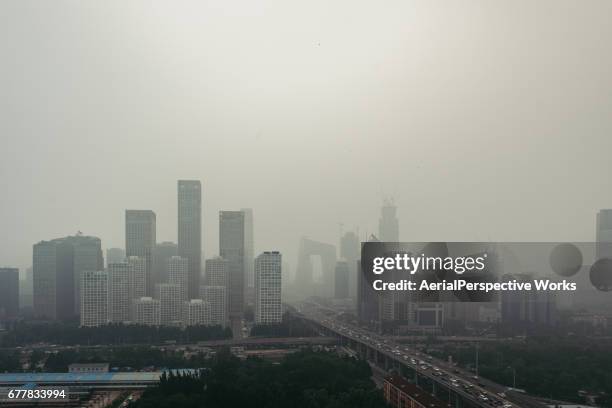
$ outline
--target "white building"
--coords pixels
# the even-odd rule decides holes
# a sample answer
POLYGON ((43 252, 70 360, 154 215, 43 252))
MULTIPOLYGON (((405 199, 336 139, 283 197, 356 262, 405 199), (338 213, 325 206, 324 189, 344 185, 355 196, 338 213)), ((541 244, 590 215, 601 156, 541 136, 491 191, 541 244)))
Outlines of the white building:
POLYGON ((280 323, 282 319, 281 300, 281 254, 276 251, 272 252, 265 252, 259 255, 255 261, 255 322, 258 324, 269 324, 280 323))
POLYGON ((183 302, 183 326, 207 325, 211 325, 211 320, 210 307, 209 303, 200 299, 192 299, 189 301, 183 302))
POLYGON ((160 301, 149 297, 141 297, 141 298, 134 300, 134 323, 142 325, 155 326, 160 326, 160 301))
POLYGON ((207 302, 210 306, 210 324, 225 326, 227 323, 227 292, 225 286, 209 286, 205 285, 200 287, 200 298, 207 302))
POLYGON ((81 326, 93 327, 107 324, 109 316, 108 309, 108 296, 109 280, 107 271, 84 271, 81 276, 80 301, 80 322, 81 326))
POLYGON ((178 256, 173 256, 168 259, 168 283, 173 284, 179 285, 180 289, 180 297, 181 301, 186 301, 188 297, 188 288, 189 270, 188 266, 189 260, 186 258, 178 256))
POLYGON ((182 297, 183 295, 181 286, 177 284, 158 284, 156 287, 156 298, 160 303, 160 321, 161 325, 179 325, 182 318, 182 308, 183 302, 182 297))

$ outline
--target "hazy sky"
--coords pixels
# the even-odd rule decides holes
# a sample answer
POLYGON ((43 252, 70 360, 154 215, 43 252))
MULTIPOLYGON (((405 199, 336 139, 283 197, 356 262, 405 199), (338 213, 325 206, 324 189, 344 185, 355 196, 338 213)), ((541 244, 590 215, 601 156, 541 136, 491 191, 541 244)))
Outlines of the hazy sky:
POLYGON ((612 204, 612 0, 518 0, 286 1, 0 1, 0 232, 0 265, 30 266, 33 243, 77 232, 100 236, 104 247, 124 246, 124 209, 152 209, 157 213, 158 241, 176 240, 176 179, 199 178, 204 186, 204 236, 206 257, 218 253, 218 211, 253 207, 257 250, 280 249, 294 268, 299 236, 337 243, 341 221, 347 230, 359 226, 360 236, 376 231, 382 197, 396 197, 402 240, 593 240, 595 212, 612 204))

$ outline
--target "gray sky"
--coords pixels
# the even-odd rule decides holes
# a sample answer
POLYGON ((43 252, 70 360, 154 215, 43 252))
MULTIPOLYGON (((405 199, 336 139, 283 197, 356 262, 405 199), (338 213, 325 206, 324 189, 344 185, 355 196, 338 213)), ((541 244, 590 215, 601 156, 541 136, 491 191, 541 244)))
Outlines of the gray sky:
POLYGON ((337 243, 340 221, 348 228, 360 226, 360 236, 376 230, 382 197, 395 196, 403 241, 452 240, 593 240, 595 210, 612 206, 612 6, 611 0, 537 1, 454 0, 350 1, 45 1, 3 0, 0 4, 0 188, 0 265, 29 266, 32 243, 81 231, 102 238, 104 247, 124 245, 124 208, 153 209, 158 215, 158 240, 176 240, 176 179, 200 178, 204 186, 205 254, 217 254, 218 209, 254 208, 256 250, 280 249, 294 266, 299 236, 337 243))

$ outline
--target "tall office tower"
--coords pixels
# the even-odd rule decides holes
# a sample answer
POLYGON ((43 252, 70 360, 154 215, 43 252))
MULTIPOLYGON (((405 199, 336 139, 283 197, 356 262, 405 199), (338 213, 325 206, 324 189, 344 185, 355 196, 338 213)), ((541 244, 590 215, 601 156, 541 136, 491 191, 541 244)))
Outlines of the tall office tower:
POLYGON ((148 285, 148 277, 147 261, 144 257, 136 256, 127 256, 127 262, 131 267, 129 287, 130 287, 130 299, 136 299, 142 297, 146 297, 148 285))
POLYGON ((349 279, 350 271, 348 262, 344 260, 341 260, 336 263, 335 272, 334 298, 338 299, 345 299, 349 298, 349 279))
POLYGON ((161 243, 156 244, 153 259, 153 270, 152 277, 154 285, 161 283, 168 283, 168 272, 167 268, 168 264, 168 259, 174 256, 178 256, 178 247, 176 243, 166 241, 161 243))
POLYGON ((124 249, 120 248, 108 248, 106 251, 106 265, 114 264, 121 263, 125 262, 126 254, 124 249))
POLYGON ((303 237, 300 239, 300 245, 298 255, 298 261, 295 280, 300 289, 301 295, 305 297, 314 296, 319 296, 331 298, 335 295, 333 290, 335 267, 337 259, 337 251, 334 245, 316 241, 303 237), (321 263, 321 273, 318 277, 314 270, 312 259, 313 256, 319 256, 321 263))
MULTIPOLYGON (((189 260, 186 258, 178 256, 174 256, 168 259, 168 283, 179 285, 180 291, 181 301, 186 301, 190 292, 188 288, 189 280, 189 260)), ((196 290, 196 297, 198 296, 198 292, 196 290)))
POLYGON ((153 297, 142 297, 133 301, 134 313, 134 323, 142 325, 151 326, 160 326, 160 301, 152 298, 153 297))
POLYGON ((0 320, 8 319, 17 317, 19 310, 19 270, 16 268, 0 268, 0 320))
POLYGON ((134 265, 126 262, 108 264, 107 270, 109 275, 109 321, 115 323, 121 323, 130 321, 133 303, 133 276, 135 269, 134 265))
POLYGON ((201 184, 199 180, 178 180, 178 255, 187 258, 189 262, 188 297, 189 299, 197 297, 200 283, 202 252, 202 222, 201 218, 202 208, 202 199, 201 184))
POLYGON ((605 257, 612 258, 612 209, 603 209, 598 212, 596 222, 596 258, 600 259, 605 257))
POLYGON ((204 284, 208 286, 220 286, 229 287, 229 270, 228 261, 220 257, 216 257, 211 259, 207 259, 205 262, 205 271, 204 284))
POLYGON ((396 207, 391 200, 385 200, 382 207, 381 212, 381 217, 379 220, 379 237, 380 241, 385 242, 399 242, 399 222, 396 213, 397 208, 396 207))
POLYGON ((80 312, 80 282, 82 275, 85 271, 99 271, 103 269, 104 263, 101 246, 101 240, 96 237, 85 236, 79 234, 72 237, 65 238, 72 243, 73 247, 74 290, 74 313, 78 315, 80 312))
POLYGON ((340 245, 340 257, 347 261, 349 269, 349 297, 355 299, 357 296, 357 262, 360 258, 360 244, 359 239, 356 233, 348 230, 341 238, 340 245))
POLYGON ((255 261, 255 322, 259 324, 269 324, 280 323, 282 320, 281 295, 281 254, 276 251, 272 252, 264 252, 257 257, 255 261))
POLYGON ((228 291, 229 317, 232 320, 237 320, 241 318, 244 310, 244 282, 244 213, 240 211, 220 211, 219 218, 219 235, 220 255, 228 261, 229 285, 228 291))
MULTIPOLYGON (((362 272, 360 259, 357 263, 357 279, 358 283, 357 304, 357 311, 359 322, 370 325, 374 325, 378 323, 380 310, 380 301, 379 303, 380 294, 375 291, 370 283, 366 278, 362 272)), ((371 236, 368 240, 370 242, 375 242, 379 240, 375 237, 371 236)))
POLYGON ((81 278, 80 301, 80 326, 93 327, 107 324, 109 320, 109 275, 107 271, 84 271, 81 278))
POLYGON ((240 210, 244 213, 244 266, 246 283, 247 287, 254 288, 254 241, 253 210, 249 208, 244 208, 240 210))
POLYGON ((100 239, 93 237, 80 235, 70 236, 49 241, 41 241, 33 246, 33 275, 34 311, 36 316, 54 319, 68 319, 78 315, 80 308, 76 309, 80 302, 80 285, 80 277, 84 271, 94 271, 103 269, 103 260, 100 239))
POLYGON ((29 266, 26 270, 25 279, 19 281, 19 302, 20 308, 33 308, 33 268, 29 266))
POLYGON ((200 287, 200 298, 207 302, 210 306, 210 324, 217 325, 226 326, 227 322, 227 316, 226 311, 227 305, 226 290, 226 286, 208 286, 204 285, 200 287))
POLYGON ((184 326, 211 325, 211 318, 210 307, 209 303, 201 299, 190 299, 192 300, 183 302, 183 307, 182 320, 184 326))
POLYGON ((150 210, 126 210, 125 214, 126 228, 125 232, 126 242, 126 257, 136 256, 143 257, 146 261, 146 280, 147 284, 146 289, 146 294, 152 294, 153 290, 151 275, 153 264, 153 254, 156 243, 156 216, 154 212, 150 210))
POLYGON ((160 321, 161 325, 179 325, 182 319, 182 308, 184 301, 182 297, 183 295, 181 285, 165 283, 156 285, 156 298, 160 303, 160 321))

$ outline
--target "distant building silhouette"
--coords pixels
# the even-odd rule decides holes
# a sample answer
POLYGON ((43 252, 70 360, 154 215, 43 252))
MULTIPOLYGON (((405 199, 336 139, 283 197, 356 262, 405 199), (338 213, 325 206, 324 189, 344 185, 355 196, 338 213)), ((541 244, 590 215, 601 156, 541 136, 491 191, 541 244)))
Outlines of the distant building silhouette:
POLYGON ((316 241, 303 237, 301 238, 298 256, 298 262, 295 281, 300 290, 300 292, 304 297, 313 296, 321 296, 330 298, 334 296, 335 265, 337 260, 336 249, 333 245, 316 241), (321 261, 322 273, 321 279, 316 281, 313 272, 312 256, 320 256, 321 261))
POLYGON ((0 320, 9 319, 17 317, 19 310, 19 269, 15 268, 0 268, 0 320))
POLYGON ((334 298, 339 299, 347 299, 349 296, 349 280, 350 270, 348 262, 345 260, 340 260, 336 262, 335 273, 334 298))
POLYGON ((178 255, 188 259, 188 291, 187 298, 197 298, 199 289, 201 272, 202 250, 202 195, 201 182, 198 180, 178 180, 178 255))
POLYGON ((106 265, 108 266, 109 264, 125 262, 126 254, 124 249, 120 248, 108 248, 106 251, 106 265))
POLYGON ((178 256, 178 246, 175 242, 167 242, 157 243, 155 247, 153 259, 153 266, 152 279, 154 285, 164 283, 168 283, 168 260, 174 256, 178 256))
POLYGON ((358 281, 357 272, 358 274, 357 262, 360 258, 360 242, 357 234, 351 231, 347 231, 341 238, 340 243, 340 257, 347 261, 349 269, 349 296, 355 300, 357 296, 358 281))
POLYGON ((379 220, 379 234, 378 238, 383 242, 399 242, 399 222, 396 214, 398 210, 391 200, 385 200, 381 210, 381 216, 379 220))
POLYGON ((249 208, 244 208, 240 210, 244 213, 244 233, 245 231, 244 246, 245 250, 244 255, 245 275, 247 287, 254 288, 254 229, 253 210, 249 208))
POLYGON ((612 258, 612 209, 603 209, 598 212, 596 219, 596 259, 607 258, 612 258))
POLYGON ((33 246, 33 281, 34 311, 36 316, 62 320, 71 318, 78 315, 80 311, 80 283, 82 272, 103 270, 103 259, 100 239, 96 237, 84 236, 79 234, 49 241, 41 241, 33 246))

